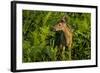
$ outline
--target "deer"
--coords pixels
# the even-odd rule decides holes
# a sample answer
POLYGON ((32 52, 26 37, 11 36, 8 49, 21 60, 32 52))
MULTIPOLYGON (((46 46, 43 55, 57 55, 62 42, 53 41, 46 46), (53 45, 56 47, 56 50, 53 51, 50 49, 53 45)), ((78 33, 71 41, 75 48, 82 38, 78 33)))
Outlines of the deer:
POLYGON ((71 51, 72 43, 73 33, 71 29, 68 25, 66 21, 68 18, 65 16, 63 16, 63 17, 57 24, 53 26, 53 31, 56 31, 56 36, 57 36, 54 43, 54 48, 57 47, 58 49, 58 53, 62 54, 63 53, 63 49, 65 46, 65 50, 68 49, 69 60, 71 60, 71 51))

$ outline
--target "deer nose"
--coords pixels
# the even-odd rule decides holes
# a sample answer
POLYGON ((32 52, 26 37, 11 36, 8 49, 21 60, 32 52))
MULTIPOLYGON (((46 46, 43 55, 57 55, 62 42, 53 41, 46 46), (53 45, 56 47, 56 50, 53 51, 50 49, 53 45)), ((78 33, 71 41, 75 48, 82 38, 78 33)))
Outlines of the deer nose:
POLYGON ((56 29, 51 30, 55 32, 56 32, 56 29))
POLYGON ((54 31, 55 33, 56 29, 53 27, 51 27, 50 31, 54 31))
POLYGON ((56 30, 53 26, 52 31, 56 32, 56 30))

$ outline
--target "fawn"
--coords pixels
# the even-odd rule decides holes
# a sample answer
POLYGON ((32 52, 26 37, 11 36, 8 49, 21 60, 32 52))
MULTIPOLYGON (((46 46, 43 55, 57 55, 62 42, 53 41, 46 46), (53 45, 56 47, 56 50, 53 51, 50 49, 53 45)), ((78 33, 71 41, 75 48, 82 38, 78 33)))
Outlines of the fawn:
POLYGON ((69 58, 70 61, 71 59, 71 53, 72 41, 73 35, 72 37, 73 34, 71 30, 71 27, 70 29, 66 22, 67 17, 64 16, 53 28, 54 32, 55 30, 57 35, 58 36, 55 41, 54 47, 57 47, 59 51, 57 52, 60 52, 61 55, 63 53, 63 49, 65 46, 65 50, 68 49, 69 50, 68 52, 69 58))

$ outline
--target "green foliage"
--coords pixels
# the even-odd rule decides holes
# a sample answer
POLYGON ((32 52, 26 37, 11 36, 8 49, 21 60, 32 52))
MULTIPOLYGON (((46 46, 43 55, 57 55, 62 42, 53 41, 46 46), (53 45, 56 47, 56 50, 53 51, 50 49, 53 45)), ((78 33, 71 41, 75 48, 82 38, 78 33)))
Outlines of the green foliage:
MULTIPOLYGON (((23 34, 23 62, 32 62, 49 61, 58 61, 58 57, 57 52, 59 48, 53 48, 54 44, 55 37, 54 39, 55 32, 53 32, 51 31, 51 27, 53 27, 64 15, 68 17, 68 23, 71 28, 72 28, 73 32, 73 46, 71 50, 72 50, 72 54, 71 56, 72 60, 76 60, 91 59, 91 14, 89 13, 82 13, 66 12, 67 13, 62 12, 58 12, 42 11, 37 11, 27 10, 23 10, 23 28, 22 26, 23 34)), ((68 51, 64 51, 61 57, 63 58, 60 60, 68 60, 68 51)))

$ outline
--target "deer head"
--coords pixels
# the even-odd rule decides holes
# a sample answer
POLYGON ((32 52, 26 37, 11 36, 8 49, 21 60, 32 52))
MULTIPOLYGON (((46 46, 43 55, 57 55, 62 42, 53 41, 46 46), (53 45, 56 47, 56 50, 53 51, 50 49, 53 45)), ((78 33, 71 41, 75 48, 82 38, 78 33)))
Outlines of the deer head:
POLYGON ((65 21, 66 17, 64 16, 53 28, 54 31, 64 31, 64 30, 66 27, 66 19, 65 21))

